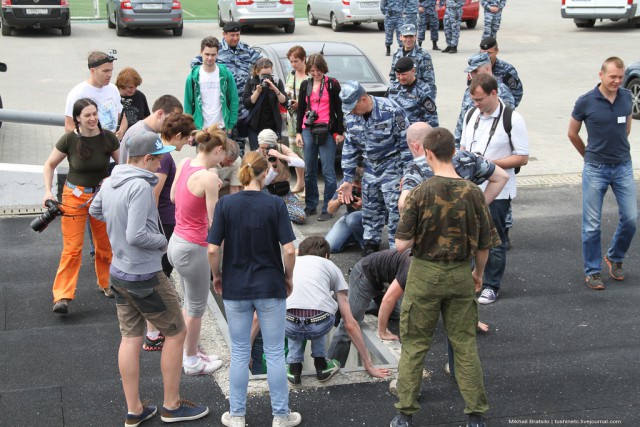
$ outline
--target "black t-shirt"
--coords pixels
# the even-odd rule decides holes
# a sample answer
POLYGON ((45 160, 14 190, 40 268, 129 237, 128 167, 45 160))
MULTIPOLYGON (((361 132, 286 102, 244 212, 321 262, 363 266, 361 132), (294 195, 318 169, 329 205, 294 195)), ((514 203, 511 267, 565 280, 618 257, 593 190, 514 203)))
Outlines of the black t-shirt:
POLYGON ((137 89, 131 97, 121 97, 121 102, 123 106, 123 110, 128 122, 128 127, 130 127, 138 121, 148 117, 151 113, 145 95, 137 89))
POLYGON ((384 287, 384 283, 391 283, 396 278, 404 291, 411 258, 408 250, 401 253, 394 249, 389 249, 373 253, 360 261, 360 265, 366 278, 374 285, 377 290, 382 290, 384 287))

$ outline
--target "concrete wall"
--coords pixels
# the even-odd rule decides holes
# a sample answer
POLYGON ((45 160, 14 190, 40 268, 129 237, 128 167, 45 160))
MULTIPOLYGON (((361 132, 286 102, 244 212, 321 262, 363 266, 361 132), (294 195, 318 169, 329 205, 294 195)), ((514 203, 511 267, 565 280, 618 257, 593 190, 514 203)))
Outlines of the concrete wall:
MULTIPOLYGON (((7 215, 29 213, 41 213, 42 199, 44 195, 43 166, 39 165, 26 165, 18 164, 0 163, 0 214, 7 215)), ((53 186, 54 192, 59 193, 55 190, 59 188, 58 183, 64 183, 67 171, 60 169, 56 169, 53 179, 53 186)))

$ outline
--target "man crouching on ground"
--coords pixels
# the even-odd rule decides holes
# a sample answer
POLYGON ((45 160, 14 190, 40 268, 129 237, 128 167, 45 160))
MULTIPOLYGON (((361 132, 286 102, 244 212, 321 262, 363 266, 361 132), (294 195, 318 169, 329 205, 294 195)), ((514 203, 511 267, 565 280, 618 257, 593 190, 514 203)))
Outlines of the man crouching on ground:
POLYGON ((400 330, 402 349, 399 363, 397 388, 399 401, 395 406, 399 413, 391 422, 390 427, 408 427, 412 425, 412 415, 420 410, 417 400, 421 385, 424 359, 429 350, 436 325, 441 313, 447 335, 454 350, 456 377, 460 391, 466 404, 465 413, 469 415, 468 427, 485 427, 482 415, 489 410, 476 343, 477 306, 474 297, 482 284, 482 277, 490 248, 501 243, 493 224, 483 193, 477 185, 459 177, 451 162, 455 151, 454 136, 445 128, 435 128, 425 138, 424 145, 427 161, 435 176, 416 187, 407 197, 396 235, 396 247, 399 252, 412 248, 413 258, 409 269, 400 319, 400 330), (471 271, 469 261, 475 257, 475 270, 471 271))
POLYGON ((167 241, 159 227, 159 218, 152 190, 158 181, 154 173, 159 168, 162 155, 176 148, 172 146, 165 146, 155 133, 145 132, 131 138, 129 142, 129 155, 128 164, 115 166, 110 178, 106 179, 88 211, 94 217, 107 223, 107 230, 112 247, 113 259, 110 269, 110 284, 116 298, 117 312, 122 338, 119 350, 118 361, 128 411, 125 426, 136 426, 157 414, 157 406, 143 406, 139 394, 139 359, 144 337, 145 320, 152 322, 166 338, 162 352, 161 365, 164 387, 164 401, 161 413, 162 422, 173 422, 199 419, 207 415, 210 409, 179 398, 179 385, 182 366, 182 350, 186 331, 180 305, 174 288, 162 270, 161 259, 167 248, 167 241))

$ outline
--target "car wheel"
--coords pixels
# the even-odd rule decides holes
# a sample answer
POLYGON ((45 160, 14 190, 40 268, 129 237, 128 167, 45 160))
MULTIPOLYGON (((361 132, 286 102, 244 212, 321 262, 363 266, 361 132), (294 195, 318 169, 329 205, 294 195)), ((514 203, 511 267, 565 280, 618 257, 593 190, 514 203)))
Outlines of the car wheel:
POLYGON ((71 34, 71 27, 70 23, 63 27, 61 28, 61 32, 62 36, 70 36, 71 34))
POLYGON ((293 22, 290 24, 285 25, 284 28, 285 33, 290 34, 294 33, 295 27, 295 21, 291 21, 293 22))
POLYGON ((174 36, 179 37, 177 36, 182 36, 183 32, 183 23, 181 23, 181 24, 179 27, 175 28, 172 29, 173 35, 174 36))
POLYGON ((11 28, 7 23, 3 21, 1 26, 1 30, 2 36, 10 36, 11 34, 11 28))
POLYGON ((116 13, 115 17, 116 33, 118 37, 122 37, 126 35, 126 28, 123 27, 116 13))
POLYGON ((631 91, 632 95, 632 115, 633 119, 640 120, 640 78, 634 78, 628 83, 626 87, 631 91))
POLYGON ((361 22, 353 22, 353 25, 355 26, 359 26, 363 23, 361 22))
POLYGON ((314 26, 315 26, 318 24, 318 20, 314 18, 313 13, 312 15, 311 7, 308 7, 307 10, 307 16, 309 25, 314 26))
POLYGON ((378 29, 378 30, 383 31, 385 30, 384 23, 385 22, 379 22, 377 23, 378 29))
POLYGON ((115 23, 113 21, 112 23, 111 17, 109 13, 108 6, 107 9, 107 24, 109 29, 115 29, 116 27, 115 23))
POLYGON ((337 19, 334 13, 332 13, 330 17, 331 27, 334 32, 338 32, 342 31, 343 27, 343 25, 338 23, 337 20, 337 19))
POLYGON ((218 4, 218 24, 221 29, 224 25, 224 21, 223 23, 222 18, 220 10, 220 6, 218 4))
POLYGON ((474 29, 476 27, 477 23, 477 19, 473 20, 467 20, 466 23, 467 28, 472 29, 474 29))
POLYGON ((590 28, 594 27, 595 23, 595 20, 578 21, 574 20, 576 27, 581 28, 590 28))

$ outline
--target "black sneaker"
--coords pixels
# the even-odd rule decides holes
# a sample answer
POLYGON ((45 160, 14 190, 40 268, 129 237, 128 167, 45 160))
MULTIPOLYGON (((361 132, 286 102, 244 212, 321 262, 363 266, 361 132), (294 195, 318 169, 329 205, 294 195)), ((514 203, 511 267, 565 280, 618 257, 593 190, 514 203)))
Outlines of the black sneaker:
POLYGON ((198 405, 193 402, 182 399, 177 403, 179 404, 178 408, 171 410, 168 409, 163 406, 161 412, 161 417, 162 421, 167 423, 194 420, 202 418, 209 413, 209 407, 198 405))
POLYGON ((143 422, 153 417, 157 412, 157 407, 149 405, 150 406, 144 406, 142 413, 137 415, 129 413, 127 414, 125 423, 125 427, 137 427, 143 422))
POLYGON ((151 339, 147 336, 145 336, 145 341, 143 345, 143 349, 146 351, 160 351, 162 350, 165 339, 165 338, 163 334, 159 334, 157 338, 153 340, 151 339))
POLYGON ((484 419, 481 414, 477 414, 471 413, 473 414, 469 414, 469 418, 467 423, 466 426, 469 427, 486 427, 486 424, 484 419))
POLYGON ((57 314, 61 314, 64 315, 68 314, 68 312, 69 302, 72 300, 66 299, 61 299, 54 303, 53 308, 53 312, 57 314))
POLYGON ((288 382, 294 385, 300 385, 301 381, 302 363, 290 363, 287 368, 287 376, 288 382))
POLYGON ((390 427, 411 427, 412 425, 412 416, 410 415, 404 414, 399 412, 392 420, 390 423, 390 427))
POLYGON ((340 370, 340 361, 333 359, 326 361, 326 368, 322 369, 316 369, 317 375, 317 379, 322 382, 326 381, 329 379, 340 370))

